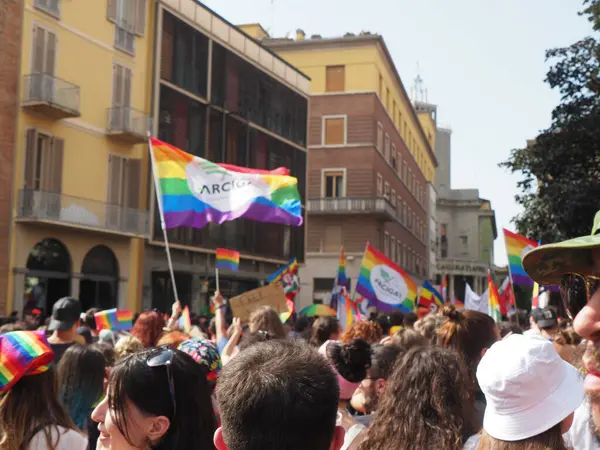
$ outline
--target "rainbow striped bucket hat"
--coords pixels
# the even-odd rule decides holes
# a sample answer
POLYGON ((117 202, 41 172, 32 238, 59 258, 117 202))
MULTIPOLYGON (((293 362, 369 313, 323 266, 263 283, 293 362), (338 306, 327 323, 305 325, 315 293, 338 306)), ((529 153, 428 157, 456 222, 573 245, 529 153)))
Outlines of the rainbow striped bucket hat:
POLYGON ((54 358, 54 354, 43 332, 27 331, 16 331, 0 335, 0 393, 7 391, 24 376, 36 375, 45 372, 50 368, 50 364, 54 358))

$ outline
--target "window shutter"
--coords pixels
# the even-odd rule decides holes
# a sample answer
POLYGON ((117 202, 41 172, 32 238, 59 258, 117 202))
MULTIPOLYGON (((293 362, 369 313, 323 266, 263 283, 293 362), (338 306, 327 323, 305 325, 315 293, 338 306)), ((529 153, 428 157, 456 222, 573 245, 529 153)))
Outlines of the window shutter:
POLYGON ((325 118, 325 145, 337 145, 344 144, 345 126, 345 118, 325 118))
POLYGON ((116 63, 113 67, 113 106, 122 106, 123 92, 123 67, 116 63))
POLYGON ((55 193, 62 193, 62 177, 64 153, 64 140, 57 137, 52 137, 48 161, 48 165, 49 173, 47 174, 48 182, 48 191, 55 193))
POLYGON ((126 178, 127 190, 127 201, 126 206, 135 209, 139 209, 139 198, 141 178, 141 159, 129 159, 128 161, 126 178))
POLYGON ((174 39, 173 22, 169 16, 165 14, 163 21, 163 30, 161 46, 161 69, 160 67, 161 74, 161 78, 170 81, 172 80, 173 68, 173 43, 174 39))
POLYGON ((32 65, 32 73, 43 73, 44 69, 45 37, 45 30, 37 26, 34 26, 33 52, 32 65))
POLYGON ((131 93, 132 73, 130 69, 123 68, 123 103, 122 101, 123 106, 129 107, 131 104, 131 93))
POLYGON ((337 252, 341 247, 343 242, 342 237, 342 225, 333 225, 331 226, 326 226, 325 230, 324 241, 324 246, 323 250, 326 252, 337 252))
POLYGON ((107 19, 115 24, 117 20, 117 4, 118 0, 108 0, 107 13, 107 19))
POLYGON ((54 33, 46 31, 46 35, 45 62, 44 72, 50 75, 54 75, 55 71, 56 49, 56 36, 54 33))
POLYGON ((326 69, 326 92, 343 92, 345 89, 345 66, 327 66, 326 69))
POLYGON ((121 166, 122 158, 118 156, 110 154, 109 157, 108 184, 107 203, 111 205, 119 205, 120 193, 121 166))
POLYGON ((136 4, 135 19, 135 33, 139 36, 143 36, 145 31, 146 17, 146 0, 137 0, 136 4))
POLYGON ((37 161, 37 147, 38 134, 36 129, 28 129, 26 136, 25 162, 24 179, 24 189, 35 189, 35 169, 37 161))

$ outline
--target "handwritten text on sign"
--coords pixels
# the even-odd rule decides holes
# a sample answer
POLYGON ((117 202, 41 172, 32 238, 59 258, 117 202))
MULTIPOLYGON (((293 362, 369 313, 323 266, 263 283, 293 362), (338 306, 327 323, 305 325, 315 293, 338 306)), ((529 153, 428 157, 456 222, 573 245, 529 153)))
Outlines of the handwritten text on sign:
POLYGON ((268 305, 272 307, 279 313, 288 311, 286 300, 282 283, 274 284, 255 289, 230 299, 230 305, 235 317, 239 317, 242 322, 247 322, 252 312, 261 306, 268 305))

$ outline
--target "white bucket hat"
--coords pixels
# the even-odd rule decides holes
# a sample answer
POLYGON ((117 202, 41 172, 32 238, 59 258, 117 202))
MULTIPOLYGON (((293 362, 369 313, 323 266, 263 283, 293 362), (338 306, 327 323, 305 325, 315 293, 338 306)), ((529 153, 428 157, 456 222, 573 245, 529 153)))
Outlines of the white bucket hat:
POLYGON ((516 441, 536 436, 558 424, 578 408, 584 398, 583 379, 578 371, 559 356, 550 341, 538 339, 531 339, 521 335, 512 335, 493 345, 484 355, 477 369, 477 378, 481 389, 485 395, 487 404, 484 416, 483 429, 493 438, 505 441, 516 441))

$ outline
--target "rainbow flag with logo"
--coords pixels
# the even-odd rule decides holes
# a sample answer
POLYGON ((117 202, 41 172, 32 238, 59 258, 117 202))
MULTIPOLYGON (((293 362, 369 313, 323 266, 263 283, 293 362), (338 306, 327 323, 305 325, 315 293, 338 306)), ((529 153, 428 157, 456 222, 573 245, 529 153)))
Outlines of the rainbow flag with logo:
POLYGON ((266 280, 268 284, 272 284, 279 281, 283 281, 283 277, 287 274, 296 274, 298 270, 298 264, 296 258, 292 258, 288 263, 288 264, 281 267, 275 272, 269 276, 268 276, 266 280))
POLYGON ((401 310, 407 312, 413 311, 417 292, 417 286, 411 277, 405 273, 403 269, 383 254, 367 243, 366 249, 362 262, 355 292, 366 298, 371 306, 375 307, 384 312, 391 312, 395 310, 401 310))
POLYGON ((488 270, 488 314, 493 318, 496 323, 500 323, 502 321, 502 317, 500 303, 500 298, 499 293, 493 281, 490 270, 488 270))
POLYGON ((108 310, 100 311, 94 315, 97 330, 105 329, 115 331, 121 331, 133 329, 133 312, 129 310, 118 310, 115 308, 108 310))
POLYGON ((444 303, 443 299, 440 293, 426 280, 421 287, 417 304, 417 307, 427 308, 430 312, 434 313, 443 307, 444 303))
POLYGON ((302 208, 297 179, 289 175, 289 169, 281 168, 271 171, 251 169, 225 164, 217 164, 190 154, 157 139, 150 138, 150 148, 153 161, 154 174, 158 188, 158 196, 163 215, 164 225, 167 229, 184 226, 201 229, 209 223, 222 223, 240 218, 296 226, 302 225, 302 208))
POLYGON ((528 276, 523 268, 522 261, 525 254, 538 246, 538 243, 518 234, 509 231, 504 229, 505 244, 509 262, 509 272, 513 286, 518 286, 533 287, 533 280, 528 276))

